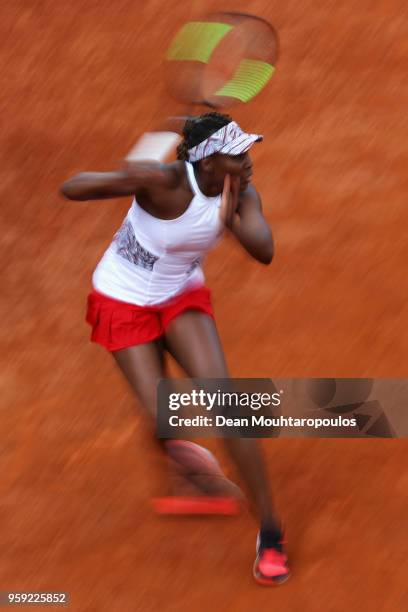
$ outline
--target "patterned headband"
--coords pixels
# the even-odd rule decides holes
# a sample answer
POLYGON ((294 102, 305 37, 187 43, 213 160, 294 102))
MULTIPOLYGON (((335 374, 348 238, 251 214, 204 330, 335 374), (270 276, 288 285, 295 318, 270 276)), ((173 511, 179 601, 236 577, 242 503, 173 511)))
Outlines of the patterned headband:
POLYGON ((188 150, 190 162, 196 162, 215 153, 219 153, 227 155, 238 155, 245 152, 251 147, 254 142, 261 141, 264 137, 254 134, 248 134, 243 131, 235 121, 229 123, 214 133, 194 147, 188 150))

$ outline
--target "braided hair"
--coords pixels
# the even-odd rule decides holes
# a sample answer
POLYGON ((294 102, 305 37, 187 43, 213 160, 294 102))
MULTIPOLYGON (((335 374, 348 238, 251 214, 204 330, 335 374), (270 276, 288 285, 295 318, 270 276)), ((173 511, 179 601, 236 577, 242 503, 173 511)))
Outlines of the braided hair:
MULTIPOLYGON (((184 140, 177 146, 177 160, 188 161, 189 157, 188 150, 195 146, 232 121, 232 118, 228 115, 222 114, 215 112, 211 112, 195 117, 188 118, 184 124, 183 133, 184 140)), ((198 164, 198 161, 192 165, 198 164)))

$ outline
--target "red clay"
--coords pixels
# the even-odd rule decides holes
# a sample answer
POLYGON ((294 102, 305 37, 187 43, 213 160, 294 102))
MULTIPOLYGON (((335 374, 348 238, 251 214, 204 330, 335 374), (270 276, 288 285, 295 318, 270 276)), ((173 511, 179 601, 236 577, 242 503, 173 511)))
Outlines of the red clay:
POLYGON ((176 497, 171 496, 153 499, 152 504, 154 511, 159 514, 166 515, 222 515, 231 516, 239 514, 240 510, 240 504, 237 499, 221 497, 176 497))
MULTIPOLYGON (((1 541, 0 582, 3 589, 70 592, 73 610, 121 612, 140 611, 260 610, 344 612, 348 610, 394 612, 407 611, 406 582, 408 568, 406 440, 268 439, 265 446, 276 502, 288 532, 291 579, 281 590, 257 588, 251 576, 257 525, 247 514, 229 519, 160 519, 150 509, 150 498, 164 493, 160 460, 144 420, 110 356, 90 341, 84 314, 92 270, 125 215, 130 200, 76 203, 61 200, 57 193, 59 183, 77 171, 115 168, 141 133, 179 110, 162 92, 161 57, 177 25, 207 9, 249 10, 247 2, 138 2, 127 0, 64 3, 47 0, 15 0, 2 6, 0 26, 2 76, 1 103, 2 326, 1 411, 1 541)), ((333 376, 407 377, 407 191, 408 25, 406 4, 400 0, 348 3, 324 0, 282 3, 252 0, 250 10, 272 20, 281 35, 281 60, 269 87, 249 106, 238 109, 233 116, 249 131, 264 134, 266 140, 254 150, 255 180, 276 238, 276 258, 269 268, 252 261, 228 238, 207 261, 207 281, 213 292, 218 324, 232 373, 237 377, 333 376)), ((221 445, 210 442, 228 471, 229 464, 221 445)))

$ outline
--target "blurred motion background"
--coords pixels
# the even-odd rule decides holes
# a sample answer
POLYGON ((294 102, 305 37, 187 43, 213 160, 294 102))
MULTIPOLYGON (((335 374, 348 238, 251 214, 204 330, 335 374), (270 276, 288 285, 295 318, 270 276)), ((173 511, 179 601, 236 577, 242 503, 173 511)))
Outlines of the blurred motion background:
MULTIPOLYGON (((76 171, 115 169, 142 133, 179 110, 163 89, 163 55, 173 34, 184 21, 202 16, 207 10, 246 10, 266 18, 279 30, 281 53, 276 73, 267 88, 251 103, 235 109, 233 116, 248 131, 264 134, 265 142, 253 148, 254 179, 275 237, 276 256, 268 268, 252 261, 228 238, 208 257, 206 272, 227 357, 233 377, 406 377, 408 344, 407 277, 408 8, 402 0, 348 0, 344 4, 329 0, 231 2, 135 0, 54 2, 50 0, 14 0, 0 6, 1 263, 2 267, 0 404, 1 408, 0 496, 1 538, 0 589, 69 591, 73 610, 207 610, 210 606, 245 612, 254 609, 341 612, 348 610, 405 611, 408 566, 406 440, 267 440, 265 446, 275 499, 287 526, 293 580, 280 590, 262 590, 251 581, 256 525, 249 515, 224 520, 192 519, 163 521, 152 514, 148 498, 162 488, 162 468, 134 400, 106 352, 90 343, 84 312, 93 269, 126 214, 131 199, 87 202, 65 202, 58 196, 58 186, 76 171)), ((225 461, 222 446, 211 441, 210 447, 225 461)))

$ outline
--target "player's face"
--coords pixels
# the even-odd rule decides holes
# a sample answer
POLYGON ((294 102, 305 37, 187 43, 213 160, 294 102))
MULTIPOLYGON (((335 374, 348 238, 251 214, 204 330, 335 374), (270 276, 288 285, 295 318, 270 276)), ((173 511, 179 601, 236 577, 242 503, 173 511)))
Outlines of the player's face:
POLYGON ((226 174, 230 174, 231 178, 235 177, 239 177, 240 179, 241 190, 246 189, 250 183, 253 172, 252 169, 252 162, 248 152, 246 152, 239 155, 222 155, 220 154, 216 156, 216 171, 221 181, 223 181, 226 174))

